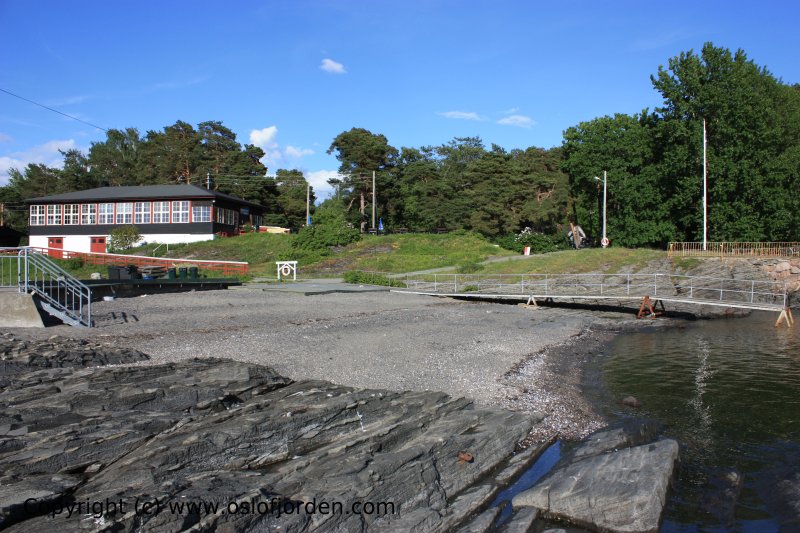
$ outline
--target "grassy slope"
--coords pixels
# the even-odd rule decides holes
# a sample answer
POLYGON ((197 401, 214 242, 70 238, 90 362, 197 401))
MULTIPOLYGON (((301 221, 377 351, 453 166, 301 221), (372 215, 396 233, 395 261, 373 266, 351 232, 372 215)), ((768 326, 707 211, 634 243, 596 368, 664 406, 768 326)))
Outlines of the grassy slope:
POLYGON ((632 249, 612 247, 607 249, 599 249, 567 250, 540 255, 525 259, 492 263, 484 266, 475 273, 494 273, 509 274, 532 273, 574 273, 597 272, 614 273, 626 266, 631 266, 635 272, 645 267, 650 261, 666 258, 666 252, 648 249, 632 249))
POLYGON ((509 256, 515 253, 499 247, 474 234, 447 234, 443 235, 421 234, 407 234, 403 235, 366 236, 359 242, 310 267, 309 271, 321 274, 334 274, 349 270, 359 270, 398 273, 469 264, 480 262, 494 256, 509 256))
MULTIPOLYGON (((292 249, 293 235, 253 234, 183 245, 171 245, 167 257, 191 259, 243 261, 250 263, 251 277, 274 277, 276 260, 298 260, 300 277, 339 276, 347 271, 360 270, 393 273, 399 273, 447 267, 457 270, 481 273, 575 273, 595 271, 614 272, 627 265, 632 265, 634 270, 638 270, 650 261, 666 258, 666 252, 643 249, 635 250, 621 248, 572 250, 551 253, 513 261, 503 260, 480 266, 476 264, 490 258, 509 257, 518 255, 490 243, 477 235, 469 233, 453 233, 443 235, 421 234, 366 236, 359 242, 339 250, 325 257, 292 249)), ((152 255, 151 247, 140 247, 129 252, 136 255, 152 255)), ((165 257, 163 246, 157 256, 165 257)))

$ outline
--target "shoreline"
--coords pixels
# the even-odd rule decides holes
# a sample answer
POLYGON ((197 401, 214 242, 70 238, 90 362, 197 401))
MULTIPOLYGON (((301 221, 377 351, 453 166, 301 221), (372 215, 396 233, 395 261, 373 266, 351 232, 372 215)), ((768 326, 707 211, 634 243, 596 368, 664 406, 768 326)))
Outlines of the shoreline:
POLYGON ((135 365, 151 365, 198 357, 221 357, 270 367, 280 374, 294 380, 320 379, 351 387, 397 391, 435 391, 469 399, 478 407, 498 407, 543 418, 524 441, 524 447, 557 438, 574 442, 609 424, 607 419, 585 394, 587 373, 598 353, 619 334, 653 327, 653 323, 637 321, 630 312, 563 307, 535 309, 490 302, 471 302, 383 292, 312 295, 262 290, 256 287, 235 290, 157 295, 97 303, 96 310, 98 326, 86 331, 63 326, 38 330, 15 330, 11 333, 23 340, 44 340, 55 335, 141 350, 152 359, 135 365))

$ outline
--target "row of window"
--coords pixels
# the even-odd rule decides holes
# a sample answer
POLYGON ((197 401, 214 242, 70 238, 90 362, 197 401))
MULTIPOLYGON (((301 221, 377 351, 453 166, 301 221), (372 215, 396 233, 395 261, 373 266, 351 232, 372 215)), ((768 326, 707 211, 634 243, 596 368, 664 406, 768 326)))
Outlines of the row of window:
MULTIPOLYGON (((153 202, 135 202, 119 203, 30 205, 30 226, 57 225, 136 224, 151 224, 205 222, 211 222, 211 205, 191 205, 189 201, 155 201, 153 202)), ((226 224, 236 225, 238 212, 232 210, 217 208, 217 219, 220 211, 230 212, 231 216, 226 216, 226 224)))

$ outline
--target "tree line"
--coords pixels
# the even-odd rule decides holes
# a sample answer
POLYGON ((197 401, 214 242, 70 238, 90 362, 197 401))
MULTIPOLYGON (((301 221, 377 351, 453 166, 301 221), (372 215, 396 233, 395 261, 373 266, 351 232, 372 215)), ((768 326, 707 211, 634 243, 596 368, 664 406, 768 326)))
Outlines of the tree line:
MULTIPOLYGON (((662 247, 669 241, 696 241, 702 238, 703 123, 707 132, 708 214, 708 240, 743 241, 800 241, 800 86, 786 84, 738 50, 734 52, 706 43, 699 53, 688 51, 672 58, 649 78, 661 99, 660 105, 637 113, 598 117, 566 129, 561 147, 507 150, 497 145, 486 147, 479 137, 456 138, 439 146, 394 148, 384 135, 355 127, 336 136, 328 151, 340 161, 340 177, 329 181, 336 193, 322 204, 329 210, 339 212, 351 225, 364 231, 371 225, 373 171, 375 175, 376 212, 387 228, 421 231, 467 229, 498 240, 527 228, 546 235, 563 235, 569 222, 581 224, 595 242, 599 239, 602 214, 602 184, 593 178, 608 175, 608 235, 617 245, 662 247)), ((24 171, 12 171, 10 184, 0 189, 0 202, 97 186, 160 183, 199 183, 211 175, 214 188, 266 205, 273 221, 297 228, 305 222, 305 180, 300 170, 279 170, 274 178, 266 178, 260 148, 237 143, 235 135, 220 122, 203 122, 196 127, 181 122, 141 137, 135 129, 109 131, 105 142, 93 144, 87 156, 74 150, 64 152, 63 170, 30 164, 24 171)))
POLYGON ((30 164, 23 170, 11 169, 9 183, 0 189, 0 201, 10 207, 7 224, 23 231, 27 226, 27 214, 23 208, 25 199, 106 186, 126 186, 164 184, 192 184, 215 189, 266 206, 268 213, 264 223, 292 227, 302 227, 306 218, 306 197, 308 184, 302 172, 292 169, 278 169, 274 176, 266 176, 268 169, 261 161, 265 154, 261 148, 250 144, 241 145, 237 140, 235 133, 218 121, 201 122, 196 128, 182 120, 159 131, 149 131, 143 136, 134 128, 108 130, 105 141, 92 143, 87 155, 76 149, 62 151, 63 167, 59 169, 40 164, 30 164))

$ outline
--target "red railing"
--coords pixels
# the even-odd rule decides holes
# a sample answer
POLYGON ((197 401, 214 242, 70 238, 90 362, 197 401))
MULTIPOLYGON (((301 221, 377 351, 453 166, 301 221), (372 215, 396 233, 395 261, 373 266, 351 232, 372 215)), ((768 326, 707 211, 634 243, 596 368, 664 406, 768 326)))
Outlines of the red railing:
POLYGON ((85 264, 96 265, 121 266, 133 265, 138 267, 151 266, 162 266, 166 268, 174 268, 186 266, 196 266, 200 269, 218 272, 225 276, 238 276, 247 275, 249 267, 247 262, 201 260, 182 258, 160 258, 143 256, 90 252, 77 252, 53 248, 29 247, 52 257, 67 259, 79 258, 83 260, 85 264))

